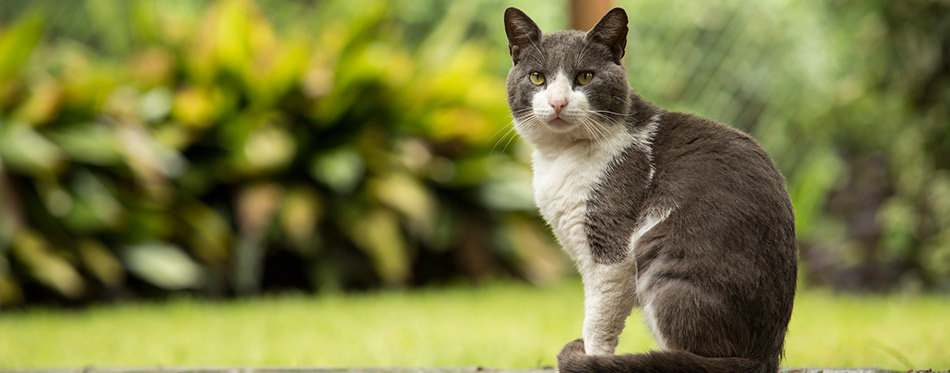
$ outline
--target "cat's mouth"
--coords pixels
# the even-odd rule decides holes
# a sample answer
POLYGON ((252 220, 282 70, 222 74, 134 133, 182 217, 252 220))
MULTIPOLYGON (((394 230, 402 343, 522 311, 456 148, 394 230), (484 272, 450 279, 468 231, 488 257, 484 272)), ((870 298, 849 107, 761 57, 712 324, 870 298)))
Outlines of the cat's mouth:
POLYGON ((557 117, 547 122, 547 126, 555 130, 560 131, 566 130, 573 126, 573 123, 567 121, 559 117, 557 117))

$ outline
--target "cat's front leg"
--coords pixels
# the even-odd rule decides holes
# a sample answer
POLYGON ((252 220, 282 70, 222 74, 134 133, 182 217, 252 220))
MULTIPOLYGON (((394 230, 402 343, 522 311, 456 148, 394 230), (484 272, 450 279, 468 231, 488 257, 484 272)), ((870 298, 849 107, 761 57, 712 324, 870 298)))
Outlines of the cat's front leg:
POLYGON ((629 315, 636 302, 636 291, 635 270, 630 263, 623 263, 613 264, 594 264, 582 270, 585 293, 585 316, 583 328, 583 337, 586 353, 590 355, 613 355, 619 341, 619 336, 624 327, 625 320, 629 315))

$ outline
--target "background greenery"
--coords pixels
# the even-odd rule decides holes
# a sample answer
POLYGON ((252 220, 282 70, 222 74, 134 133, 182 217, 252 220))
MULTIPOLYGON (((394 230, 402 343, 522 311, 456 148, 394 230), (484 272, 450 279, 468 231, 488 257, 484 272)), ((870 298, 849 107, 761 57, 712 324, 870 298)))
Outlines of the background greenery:
MULTIPOLYGON (((92 301, 164 296, 178 291, 218 298, 287 289, 321 292, 414 286, 462 279, 517 278, 540 284, 555 282, 572 271, 535 212, 530 191, 529 147, 512 134, 503 83, 510 63, 500 17, 507 2, 379 1, 219 1, 93 0, 78 2, 7 0, 0 9, 0 306, 40 303, 80 304, 92 301)), ((632 84, 643 96, 667 108, 697 113, 745 130, 760 140, 785 174, 797 214, 804 284, 854 290, 950 290, 950 14, 946 1, 675 1, 617 1, 631 16, 627 63, 632 84)), ((567 4, 526 0, 514 3, 531 14, 546 31, 565 28, 567 4)))

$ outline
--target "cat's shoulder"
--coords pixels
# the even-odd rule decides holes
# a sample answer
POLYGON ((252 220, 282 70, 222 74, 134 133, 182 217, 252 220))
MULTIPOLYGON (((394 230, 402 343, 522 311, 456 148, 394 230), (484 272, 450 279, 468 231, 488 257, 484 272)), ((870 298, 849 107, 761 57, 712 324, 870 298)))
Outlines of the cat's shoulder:
POLYGON ((655 147, 686 150, 699 148, 736 151, 745 152, 749 151, 758 153, 764 151, 756 140, 748 134, 740 130, 713 120, 693 114, 680 112, 665 112, 662 116, 653 139, 655 147))
POLYGON ((672 137, 672 139, 685 139, 688 141, 703 138, 710 140, 754 140, 751 136, 737 129, 708 118, 693 114, 681 112, 664 112, 659 126, 662 133, 672 137))

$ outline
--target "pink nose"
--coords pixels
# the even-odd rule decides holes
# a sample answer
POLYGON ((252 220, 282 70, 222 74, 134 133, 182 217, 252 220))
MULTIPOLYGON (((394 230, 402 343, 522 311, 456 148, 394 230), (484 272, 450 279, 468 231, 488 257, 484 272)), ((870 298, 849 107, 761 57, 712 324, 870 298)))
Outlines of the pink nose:
POLYGON ((566 98, 553 98, 549 99, 549 104, 554 110, 556 114, 559 114, 564 107, 566 106, 567 102, 566 98))

